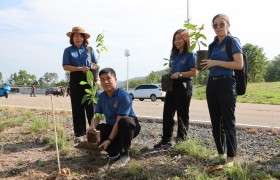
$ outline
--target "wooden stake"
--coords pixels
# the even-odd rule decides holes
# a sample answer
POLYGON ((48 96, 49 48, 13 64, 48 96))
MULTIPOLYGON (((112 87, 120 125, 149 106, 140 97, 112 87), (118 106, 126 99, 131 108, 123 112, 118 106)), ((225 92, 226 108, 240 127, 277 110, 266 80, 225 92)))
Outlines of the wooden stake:
POLYGON ((60 162, 59 154, 58 143, 57 132, 55 119, 54 112, 53 99, 53 95, 51 95, 52 112, 52 115, 54 127, 55 135, 56 149, 57 157, 58 167, 59 173, 61 173, 60 162))

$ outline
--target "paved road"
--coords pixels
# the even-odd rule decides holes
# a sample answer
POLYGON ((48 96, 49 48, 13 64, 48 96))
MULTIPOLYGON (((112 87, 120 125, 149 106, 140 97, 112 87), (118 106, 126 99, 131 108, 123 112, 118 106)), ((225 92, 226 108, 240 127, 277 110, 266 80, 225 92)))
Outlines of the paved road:
MULTIPOLYGON (((257 104, 237 103, 236 114, 237 124, 246 124, 260 126, 265 126, 277 128, 280 128, 280 105, 265 105, 257 104)), ((31 97, 27 95, 10 94, 9 98, 7 99, 3 97, 0 98, 0 106, 12 106, 27 107, 44 108, 51 109, 51 96, 39 95, 36 97, 31 97)), ((152 102, 149 100, 140 101, 138 100, 133 100, 133 106, 135 111, 138 116, 162 117, 163 107, 163 102, 160 101, 152 102)), ((190 107, 190 120, 193 121, 197 120, 200 121, 210 121, 207 105, 206 101, 202 100, 196 100, 192 99, 190 107)), ((54 109, 71 110, 70 99, 69 97, 53 97, 54 109)))

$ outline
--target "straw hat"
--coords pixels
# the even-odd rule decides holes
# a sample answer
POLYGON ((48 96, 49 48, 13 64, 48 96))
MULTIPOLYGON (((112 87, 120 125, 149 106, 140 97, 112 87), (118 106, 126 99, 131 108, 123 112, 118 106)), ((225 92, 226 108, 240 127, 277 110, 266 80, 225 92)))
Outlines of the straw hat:
POLYGON ((69 37, 71 37, 72 33, 80 33, 85 35, 86 39, 90 38, 90 34, 86 33, 84 28, 80 27, 73 27, 72 30, 72 32, 68 32, 65 34, 69 37))

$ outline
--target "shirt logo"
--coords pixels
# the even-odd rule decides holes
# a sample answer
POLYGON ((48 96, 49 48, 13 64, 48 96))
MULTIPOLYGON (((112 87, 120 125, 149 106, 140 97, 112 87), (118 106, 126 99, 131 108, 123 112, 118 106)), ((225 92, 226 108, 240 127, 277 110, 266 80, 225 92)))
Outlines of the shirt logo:
POLYGON ((118 102, 116 101, 113 105, 114 108, 118 108, 118 102))
POLYGON ((222 45, 221 52, 225 52, 226 51, 225 48, 226 50, 225 44, 223 47, 222 45))

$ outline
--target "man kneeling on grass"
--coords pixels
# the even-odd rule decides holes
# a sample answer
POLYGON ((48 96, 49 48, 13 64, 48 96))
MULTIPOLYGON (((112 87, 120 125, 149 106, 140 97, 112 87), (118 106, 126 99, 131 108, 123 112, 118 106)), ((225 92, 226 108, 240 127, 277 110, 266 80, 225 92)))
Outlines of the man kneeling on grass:
POLYGON ((129 95, 126 91, 122 89, 117 87, 117 80, 115 71, 111 68, 103 68, 99 73, 100 80, 101 86, 104 91, 100 93, 98 102, 95 107, 95 113, 105 114, 106 119, 106 123, 100 123, 100 119, 93 117, 89 130, 94 131, 100 131, 100 144, 99 148, 101 148, 108 152, 108 156, 110 160, 116 161, 116 165, 123 166, 130 160, 129 152, 128 151, 131 144, 131 140, 139 134, 141 128, 138 121, 136 116, 132 108, 132 101, 129 95))

